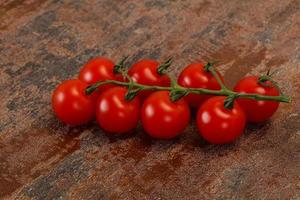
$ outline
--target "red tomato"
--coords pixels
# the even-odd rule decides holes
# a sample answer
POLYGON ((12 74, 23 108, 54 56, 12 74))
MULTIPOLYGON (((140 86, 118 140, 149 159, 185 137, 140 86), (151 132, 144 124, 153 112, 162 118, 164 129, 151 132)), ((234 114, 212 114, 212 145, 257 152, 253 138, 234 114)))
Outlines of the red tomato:
MULTIPOLYGON (((82 68, 79 75, 79 79, 85 82, 90 85, 99 81, 112 80, 117 80, 121 81, 122 80, 122 76, 113 72, 115 64, 110 60, 106 58, 100 57, 91 60, 82 68)), ((103 91, 109 88, 116 86, 111 84, 107 84, 107 85, 100 86, 98 89, 99 91, 103 91)))
POLYGON ((224 104, 225 97, 221 96, 216 96, 218 97, 213 97, 209 99, 205 102, 203 104, 199 109, 197 115, 197 125, 199 129, 200 133, 204 139, 211 143, 216 144, 222 144, 232 142, 242 134, 245 127, 246 122, 246 118, 244 112, 237 102, 234 103, 234 107, 231 109, 225 109, 224 104))
POLYGON ((166 139, 173 138, 177 136, 182 133, 188 124, 190 117, 190 112, 189 107, 185 100, 183 99, 173 102, 170 99, 170 91, 157 91, 148 97, 144 102, 141 112, 141 118, 143 127, 147 133, 151 136, 155 138, 166 139))
MULTIPOLYGON (((245 111, 247 119, 250 122, 261 122, 266 120, 270 118, 276 111, 279 105, 279 102, 269 101, 259 101, 251 99, 247 99, 239 98, 237 101, 245 111)), ((259 77, 257 76, 249 76, 240 80, 237 84, 234 89, 234 91, 241 93, 255 93, 263 95, 274 96, 279 96, 280 94, 278 90, 276 89, 272 83, 267 81, 265 84, 269 85, 268 86, 264 86, 258 82, 259 77)))
MULTIPOLYGON (((204 68, 204 64, 200 63, 195 63, 188 65, 180 74, 178 80, 178 84, 184 87, 197 88, 202 88, 214 90, 220 90, 221 88, 217 81, 212 75, 210 72, 206 72, 204 68)), ((212 96, 210 95, 188 94, 185 98, 188 102, 193 108, 197 108, 207 99, 212 96)), ((217 72, 221 79, 223 80, 223 78, 219 72, 217 72)))
MULTIPOLYGON (((168 86, 170 86, 170 79, 165 75, 160 75, 157 71, 159 64, 157 61, 148 59, 143 59, 136 63, 129 69, 128 74, 135 82, 146 85, 168 86)), ((146 90, 148 91, 141 91, 138 96, 143 100, 150 95, 153 91, 146 90)))
POLYGON ((52 98, 52 106, 55 113, 58 118, 65 123, 71 125, 81 125, 93 119, 95 115, 96 96, 93 94, 89 95, 89 96, 85 94, 85 89, 89 85, 79 80, 67 80, 62 83, 57 87, 53 93, 52 98))
POLYGON ((119 133, 117 134, 127 133, 136 127, 138 123, 139 118, 140 106, 140 100, 137 98, 133 98, 135 99, 129 101, 125 100, 125 96, 128 91, 127 88, 117 86, 117 87, 112 88, 105 91, 99 96, 96 107, 96 112, 97 120, 101 128, 108 132, 113 133, 119 133))

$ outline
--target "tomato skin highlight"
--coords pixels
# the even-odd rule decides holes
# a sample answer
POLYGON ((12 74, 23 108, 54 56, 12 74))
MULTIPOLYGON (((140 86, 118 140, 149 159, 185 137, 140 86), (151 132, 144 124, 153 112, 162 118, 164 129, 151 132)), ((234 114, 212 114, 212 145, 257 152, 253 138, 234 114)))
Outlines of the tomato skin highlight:
POLYGON ((245 127, 246 121, 246 117, 243 109, 239 106, 237 102, 234 103, 234 107, 231 109, 225 109, 224 104, 225 97, 221 96, 217 96, 209 99, 205 102, 203 104, 199 109, 197 115, 197 124, 200 134, 204 139, 213 144, 223 144, 232 142, 236 139, 242 134, 245 127))
MULTIPOLYGON (((239 104, 244 110, 248 121, 251 122, 257 123, 262 122, 272 117, 273 114, 275 113, 279 106, 279 102, 269 101, 259 101, 251 99, 244 99, 240 98, 236 100, 239 104)), ((249 76, 242 79, 238 82, 234 88, 235 93, 236 92, 243 93, 255 93, 263 95, 274 96, 279 96, 280 94, 279 92, 274 86, 271 82, 268 81, 265 83, 271 87, 264 86, 259 83, 258 82, 259 77, 257 76, 249 76)))
MULTIPOLYGON (((159 66, 159 64, 157 61, 149 59, 145 59, 141 60, 136 63, 129 69, 128 74, 133 80, 134 81, 141 84, 148 85, 166 86, 166 87, 170 86, 170 80, 168 76, 166 75, 161 75, 157 73, 157 70, 159 66)), ((146 91, 140 91, 138 95, 141 100, 145 100, 153 91, 148 90, 146 91)))
POLYGON ((96 98, 95 94, 87 95, 85 93, 85 89, 89 85, 79 80, 67 80, 60 84, 54 91, 52 95, 52 107, 56 115, 61 121, 65 123, 73 126, 85 124, 95 118, 95 112, 96 98))
POLYGON ((129 89, 122 87, 118 86, 113 88, 112 88, 105 91, 99 96, 96 107, 96 114, 98 123, 102 129, 109 133, 123 134, 129 132, 137 126, 139 120, 140 112, 140 100, 136 97, 132 100, 129 101, 125 100, 125 96, 129 89))
POLYGON ((170 91, 157 91, 150 95, 144 102, 141 112, 141 119, 144 130, 151 136, 155 138, 162 139, 168 139, 173 138, 181 134, 184 130, 188 124, 190 120, 190 111, 187 102, 183 99, 173 102, 170 99, 170 91))
MULTIPOLYGON (((215 90, 220 90, 221 88, 217 81, 214 77, 210 72, 206 72, 204 68, 205 65, 202 63, 192 63, 183 69, 178 78, 178 84, 184 87, 197 88, 201 88, 215 90)), ((185 98, 192 108, 199 108, 200 105, 209 98, 213 96, 210 95, 188 94, 185 98)), ((217 71, 217 72, 223 82, 223 78, 221 74, 217 71)))
MULTIPOLYGON (((112 61, 106 58, 102 57, 97 57, 87 62, 80 71, 79 75, 79 79, 85 82, 90 85, 99 81, 111 80, 115 80, 122 81, 122 76, 119 74, 114 73, 114 69, 115 63, 112 61)), ((98 91, 103 91, 110 88, 115 87, 115 85, 111 84, 105 84, 107 85, 103 85, 98 88, 98 91)))

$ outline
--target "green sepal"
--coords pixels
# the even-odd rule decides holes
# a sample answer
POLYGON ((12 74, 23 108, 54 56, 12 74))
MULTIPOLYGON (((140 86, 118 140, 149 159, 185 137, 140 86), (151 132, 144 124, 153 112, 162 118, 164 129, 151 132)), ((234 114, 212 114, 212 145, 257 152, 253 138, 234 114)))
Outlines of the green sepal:
POLYGON ((137 95, 140 90, 141 89, 133 89, 135 90, 130 90, 126 93, 125 98, 126 101, 130 101, 134 99, 137 95))
POLYGON ((205 64, 204 69, 206 72, 210 72, 210 68, 214 66, 218 61, 208 61, 206 65, 205 64))
POLYGON ((274 87, 279 91, 280 95, 283 95, 284 96, 283 92, 281 91, 277 82, 272 79, 272 75, 275 73, 270 74, 270 73, 269 69, 266 75, 263 75, 259 76, 258 81, 258 83, 265 87, 271 88, 274 87), (273 84, 268 84, 265 82, 269 81, 271 83, 273 84))
POLYGON ((174 102, 187 95, 189 93, 185 90, 171 90, 170 95, 171 101, 174 102))
POLYGON ((113 71, 115 74, 122 73, 122 71, 124 68, 124 64, 126 60, 127 60, 129 56, 127 55, 125 56, 114 66, 113 71))
POLYGON ((157 73, 160 75, 164 75, 166 72, 166 71, 171 65, 173 61, 173 58, 172 57, 170 58, 159 66, 157 69, 157 73))
POLYGON ((224 101, 224 107, 227 109, 232 109, 234 106, 235 99, 239 96, 236 95, 230 95, 226 97, 224 101))

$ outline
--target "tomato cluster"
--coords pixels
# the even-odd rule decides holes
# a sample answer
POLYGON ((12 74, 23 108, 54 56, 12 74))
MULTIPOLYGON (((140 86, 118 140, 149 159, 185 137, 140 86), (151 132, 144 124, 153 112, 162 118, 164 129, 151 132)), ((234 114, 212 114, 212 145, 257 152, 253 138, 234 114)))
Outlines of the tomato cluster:
MULTIPOLYGON (((154 138, 165 139, 173 138, 181 134, 187 126, 190 120, 190 107, 198 110, 196 122, 201 136, 210 143, 217 144, 221 144, 232 142, 242 134, 245 127, 246 121, 253 122, 261 122, 267 120, 274 114, 278 107, 279 103, 272 101, 260 101, 252 99, 244 99, 240 98, 236 100, 231 108, 224 107, 225 96, 215 96, 204 94, 188 94, 173 101, 171 97, 173 91, 165 90, 156 91, 152 90, 141 90, 136 95, 131 98, 127 98, 129 91, 128 87, 111 84, 101 85, 96 91, 91 94, 86 94, 86 88, 90 85, 102 81, 113 80, 126 82, 133 81, 140 85, 170 87, 172 83, 170 79, 166 74, 159 71, 160 64, 156 61, 147 59, 141 60, 133 65, 128 71, 127 78, 123 76, 115 70, 116 64, 107 58, 100 57, 90 60, 81 70, 78 79, 68 80, 60 84, 53 93, 52 98, 52 107, 57 117, 63 122, 70 125, 80 125, 92 120, 96 117, 99 126, 105 131, 109 133, 122 134, 127 133, 136 128, 140 120, 145 132, 154 138)), ((210 71, 205 70, 205 65, 201 63, 193 63, 184 68, 180 74, 176 83, 179 87, 190 88, 202 88, 212 90, 220 90, 222 87, 210 71)), ((279 92, 272 82, 268 81, 261 84, 258 76, 251 76, 241 79, 234 88, 234 92, 257 94, 273 96, 279 96, 279 92)), ((224 80, 221 74, 216 72, 222 82, 224 80)))

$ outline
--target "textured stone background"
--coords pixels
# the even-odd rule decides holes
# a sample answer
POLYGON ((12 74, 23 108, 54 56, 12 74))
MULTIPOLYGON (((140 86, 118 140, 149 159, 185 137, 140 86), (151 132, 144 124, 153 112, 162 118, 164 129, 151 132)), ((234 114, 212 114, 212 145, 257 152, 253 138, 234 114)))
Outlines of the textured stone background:
POLYGON ((108 0, 0 0, 0 198, 11 199, 155 199, 300 199, 300 193, 300 65, 300 0, 232 0, 228 1, 206 0, 138 0, 132 1, 108 0), (216 146, 207 144, 198 135, 194 121, 177 140, 163 141, 152 140, 139 128, 135 134, 121 139, 107 136, 93 123, 77 128, 70 128, 57 121, 51 110, 50 95, 55 86, 63 80, 76 76, 81 66, 92 57, 100 55, 116 60, 125 54, 131 55, 130 63, 142 58, 153 58, 161 61, 172 55, 175 59, 172 69, 175 74, 192 61, 213 59, 220 61, 218 68, 224 75, 228 86, 233 86, 236 81, 245 75, 263 73, 270 68, 280 70, 275 76, 285 92, 294 99, 291 104, 282 104, 279 110, 271 120, 261 125, 248 125, 244 135, 232 145, 216 146))

